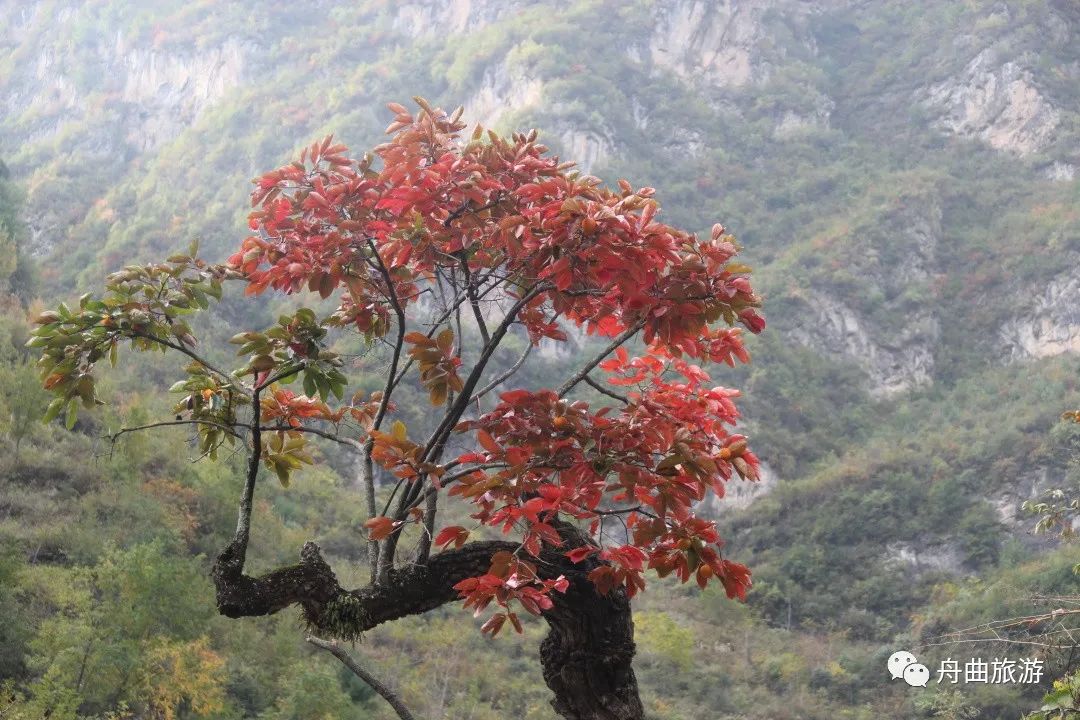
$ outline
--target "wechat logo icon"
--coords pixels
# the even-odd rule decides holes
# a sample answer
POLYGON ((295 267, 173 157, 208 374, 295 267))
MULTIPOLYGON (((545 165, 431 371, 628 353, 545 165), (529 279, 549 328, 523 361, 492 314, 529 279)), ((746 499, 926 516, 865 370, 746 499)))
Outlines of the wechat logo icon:
POLYGON ((930 674, 929 670, 926 666, 919 663, 914 655, 907 651, 896 651, 890 657, 887 663, 891 679, 902 679, 911 687, 926 687, 930 674))

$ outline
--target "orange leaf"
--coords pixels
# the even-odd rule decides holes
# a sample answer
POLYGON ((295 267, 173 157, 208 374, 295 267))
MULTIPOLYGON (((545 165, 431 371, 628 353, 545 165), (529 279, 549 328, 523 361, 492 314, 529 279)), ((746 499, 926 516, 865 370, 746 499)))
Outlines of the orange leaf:
POLYGON ((368 530, 368 536, 369 540, 376 541, 383 539, 389 536, 395 528, 396 523, 389 518, 382 516, 372 518, 365 522, 365 526, 368 530))

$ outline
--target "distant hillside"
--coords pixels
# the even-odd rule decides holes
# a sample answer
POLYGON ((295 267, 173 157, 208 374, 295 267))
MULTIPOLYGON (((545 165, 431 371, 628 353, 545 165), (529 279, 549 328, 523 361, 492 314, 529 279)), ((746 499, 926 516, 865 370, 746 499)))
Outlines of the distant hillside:
POLYGON ((757 580, 750 606, 771 628, 794 628, 806 644, 823 632, 882 647, 943 607, 942 584, 1023 577, 1027 585, 1070 583, 1060 549, 1030 537, 1020 502, 1077 478, 1069 463, 1076 437, 1056 424, 1062 411, 1080 405, 1080 16, 1074 0, 877 0, 576 0, 570 3, 485 0, 398 3, 381 0, 305 3, 161 2, 152 10, 117 1, 0 2, 0 153, 26 194, 27 245, 39 264, 41 295, 67 296, 95 284, 111 268, 167 252, 199 234, 208 253, 221 258, 243 236, 249 179, 328 131, 358 151, 377 143, 387 119, 382 103, 419 94, 495 129, 540 128, 553 150, 605 179, 625 177, 657 188, 669 220, 700 231, 719 219, 738 236, 765 292, 770 329, 753 346, 753 366, 715 373, 721 382, 742 388, 754 445, 769 468, 765 483, 731 488, 731 503, 719 502, 734 552, 753 561, 757 580))

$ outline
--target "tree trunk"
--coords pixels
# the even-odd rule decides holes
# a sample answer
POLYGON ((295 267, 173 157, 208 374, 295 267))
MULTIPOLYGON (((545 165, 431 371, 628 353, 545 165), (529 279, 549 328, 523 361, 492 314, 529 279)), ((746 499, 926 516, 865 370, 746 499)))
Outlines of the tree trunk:
POLYGON ((641 720, 644 716, 632 663, 635 650, 630 603, 621 589, 608 596, 599 596, 592 583, 578 571, 565 595, 554 597, 555 607, 544 614, 551 630, 540 646, 544 680, 555 696, 551 703, 557 713, 568 720, 641 720))
MULTIPOLYGON (((518 549, 514 542, 477 542, 432 556, 425 565, 409 565, 391 570, 386 581, 350 591, 342 588, 314 542, 305 544, 297 565, 280 568, 257 578, 245 575, 232 544, 219 555, 212 571, 219 613, 234 618, 274 614, 295 603, 301 606, 305 621, 312 632, 349 640, 385 622, 426 612, 459 598, 452 586, 464 579, 486 573, 493 553, 518 549)), ((543 614, 551 629, 540 648, 544 680, 555 696, 550 704, 566 720, 642 720, 644 715, 632 666, 634 647, 630 603, 621 590, 602 597, 585 575, 597 564, 594 559, 575 565, 563 553, 585 539, 571 526, 561 526, 567 544, 555 550, 544 550, 540 564, 545 576, 565 575, 571 584, 565 594, 553 593, 554 607, 543 614)))

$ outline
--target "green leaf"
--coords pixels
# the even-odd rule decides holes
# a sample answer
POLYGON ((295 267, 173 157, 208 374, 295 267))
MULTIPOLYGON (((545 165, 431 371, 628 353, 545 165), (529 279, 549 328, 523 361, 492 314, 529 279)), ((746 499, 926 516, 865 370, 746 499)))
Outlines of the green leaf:
POLYGON ((261 372, 269 370, 276 366, 276 361, 269 355, 258 355, 251 361, 250 368, 257 372, 261 372))
POLYGON ((274 464, 274 469, 282 486, 288 489, 290 477, 290 471, 287 465, 276 462, 274 464))
POLYGON ((330 384, 324 375, 320 373, 315 376, 315 382, 317 386, 320 398, 324 403, 327 399, 330 391, 330 384))
POLYGON ((286 376, 281 377, 276 381, 281 384, 288 384, 294 381, 297 377, 299 373, 299 367, 297 370, 293 372, 286 376))
POLYGON ((68 401, 65 423, 67 429, 70 430, 74 427, 77 417, 78 409, 78 398, 74 397, 68 401))
POLYGON ((330 389, 338 401, 342 400, 346 386, 344 382, 337 381, 336 379, 332 379, 330 383, 330 389))
POLYGON ((43 423, 48 423, 57 417, 59 413, 64 406, 65 402, 65 398, 55 398, 48 406, 45 414, 42 419, 43 423))

